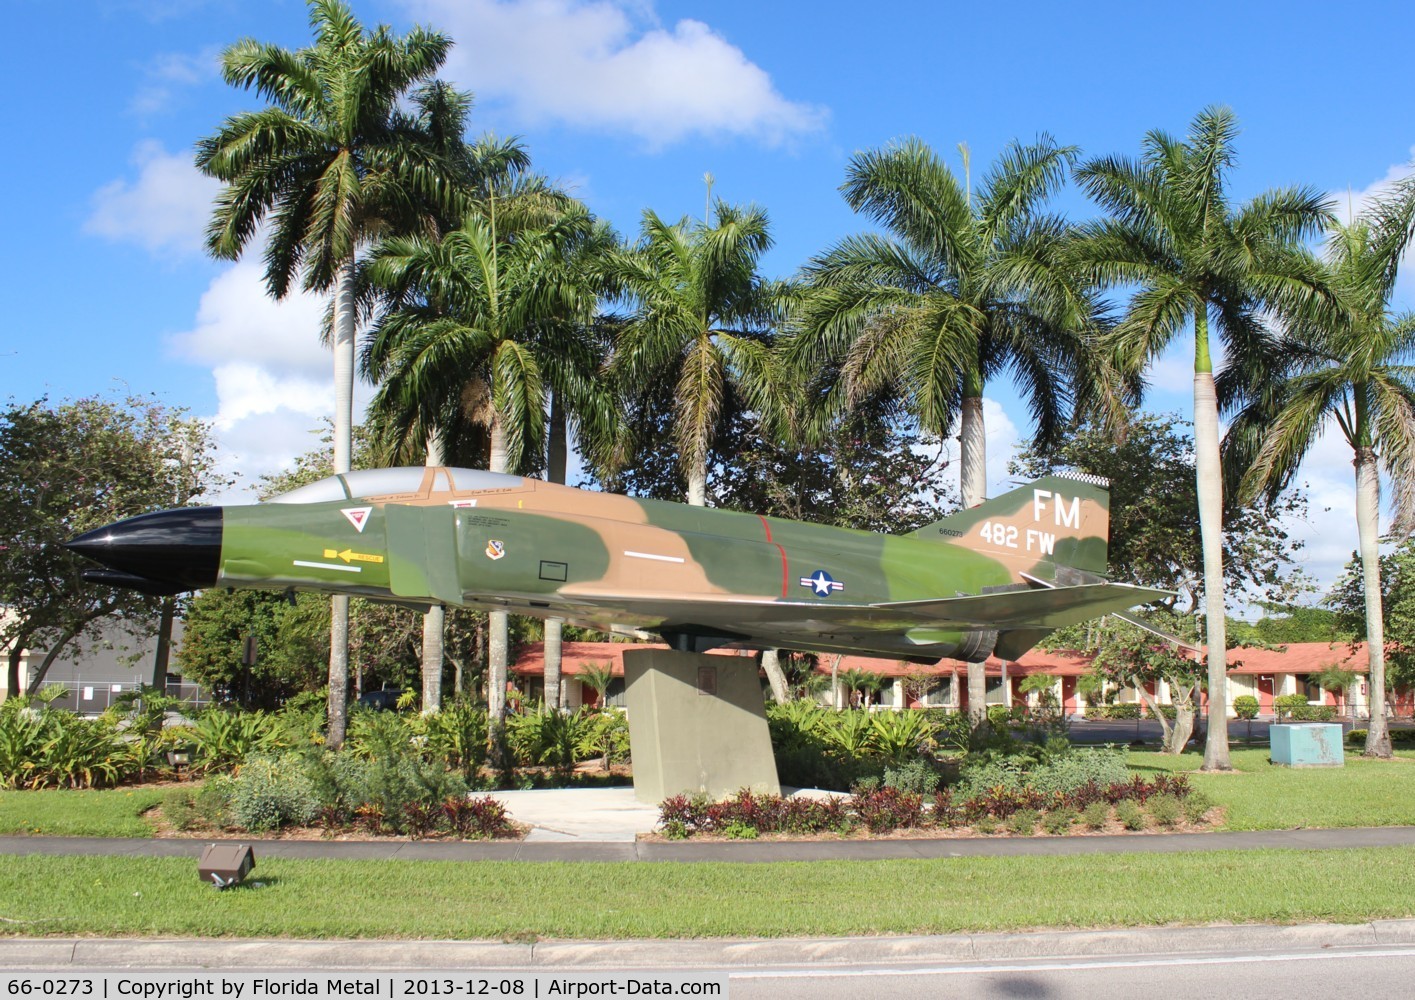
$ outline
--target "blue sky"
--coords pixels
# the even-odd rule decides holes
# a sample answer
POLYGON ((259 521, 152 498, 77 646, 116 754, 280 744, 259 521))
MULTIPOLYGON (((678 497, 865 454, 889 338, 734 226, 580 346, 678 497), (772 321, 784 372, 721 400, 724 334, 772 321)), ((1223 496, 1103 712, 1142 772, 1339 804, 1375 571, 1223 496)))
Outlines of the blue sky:
MULTIPOLYGON (((364 23, 425 24, 449 32, 457 43, 444 75, 478 95, 473 129, 523 137, 539 170, 563 182, 624 233, 633 233, 644 207, 668 216, 703 213, 705 171, 714 174, 717 196, 766 207, 777 239, 766 269, 786 276, 830 242, 867 227, 846 208, 836 191, 851 153, 915 134, 947 154, 966 141, 980 173, 1007 141, 1046 132, 1089 153, 1136 153, 1146 129, 1182 131, 1199 108, 1228 103, 1244 125, 1232 194, 1241 199, 1274 185, 1305 184, 1358 199, 1406 170, 1415 142, 1415 95, 1406 70, 1415 11, 1398 3, 996 4, 628 0, 358 0, 353 7, 364 23)), ((244 35, 294 48, 310 41, 305 4, 296 0, 89 0, 75 4, 13 0, 6 6, 12 42, 2 69, 11 144, 3 161, 3 271, 11 320, 0 339, 0 395, 21 400, 122 391, 149 392, 215 421, 229 466, 249 480, 309 448, 331 397, 329 363, 314 334, 322 303, 298 298, 278 305, 262 298, 258 263, 218 264, 202 256, 200 240, 214 186, 191 168, 192 143, 255 99, 221 84, 216 65, 221 49, 244 35)), ((1313 494, 1308 571, 1327 580, 1354 546, 1349 457, 1324 444, 1307 470, 1313 494)), ((1004 384, 989 391, 994 479, 1027 419, 1004 384)), ((1152 409, 1187 410, 1187 352, 1181 351, 1156 370, 1152 409)), ((1090 213, 1085 200, 1069 190, 1057 204, 1078 217, 1090 213)))

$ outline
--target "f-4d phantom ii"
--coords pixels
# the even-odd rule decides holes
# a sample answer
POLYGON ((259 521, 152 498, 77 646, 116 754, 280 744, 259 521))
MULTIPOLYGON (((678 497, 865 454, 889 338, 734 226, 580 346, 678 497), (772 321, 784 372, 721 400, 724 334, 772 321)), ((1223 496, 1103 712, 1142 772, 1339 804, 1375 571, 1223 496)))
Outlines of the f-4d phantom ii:
POLYGON ((889 536, 736 512, 613 495, 478 470, 414 467, 339 474, 256 505, 165 510, 132 518, 75 538, 69 547, 109 568, 86 573, 88 579, 152 593, 171 593, 214 586, 341 593, 422 606, 443 604, 554 618, 611 632, 656 631, 676 649, 697 653, 713 647, 769 648, 873 654, 912 661, 1015 659, 1057 628, 1169 596, 1164 592, 1105 580, 1109 498, 1102 481, 1051 476, 905 535, 889 536))

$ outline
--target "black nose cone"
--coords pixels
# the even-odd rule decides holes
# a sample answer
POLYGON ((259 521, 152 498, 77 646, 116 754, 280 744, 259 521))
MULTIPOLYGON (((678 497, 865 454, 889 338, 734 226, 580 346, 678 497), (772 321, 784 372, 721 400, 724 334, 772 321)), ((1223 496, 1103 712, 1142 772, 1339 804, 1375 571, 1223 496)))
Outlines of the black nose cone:
MULTIPOLYGON (((163 589, 148 589, 147 592, 175 592, 214 586, 219 571, 223 522, 222 507, 201 507, 160 511, 137 516, 86 533, 68 542, 67 547, 126 576, 140 579, 163 589)), ((146 589, 117 576, 101 578, 95 573, 95 579, 140 590, 146 589)))

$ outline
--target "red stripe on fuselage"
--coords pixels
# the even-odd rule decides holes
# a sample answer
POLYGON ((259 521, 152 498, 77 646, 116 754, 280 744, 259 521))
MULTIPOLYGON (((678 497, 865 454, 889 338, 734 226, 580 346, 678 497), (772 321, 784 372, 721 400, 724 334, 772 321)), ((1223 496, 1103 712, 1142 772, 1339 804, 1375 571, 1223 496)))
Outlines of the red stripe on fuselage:
POLYGON ((764 516, 758 515, 763 525, 767 543, 775 546, 781 554, 782 568, 782 586, 781 595, 784 599, 789 596, 789 583, 788 560, 784 548, 778 543, 774 542, 768 521, 764 516))

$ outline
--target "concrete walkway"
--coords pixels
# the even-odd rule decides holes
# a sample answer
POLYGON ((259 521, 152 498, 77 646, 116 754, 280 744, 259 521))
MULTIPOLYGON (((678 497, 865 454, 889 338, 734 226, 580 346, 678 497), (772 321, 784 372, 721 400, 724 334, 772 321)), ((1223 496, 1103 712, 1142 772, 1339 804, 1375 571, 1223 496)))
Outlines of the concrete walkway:
POLYGON ((834 938, 717 939, 594 941, 548 940, 535 942, 384 940, 323 941, 279 939, 0 938, 0 969, 101 969, 106 971, 216 968, 247 971, 372 969, 384 973, 394 970, 510 969, 584 974, 596 969, 752 969, 792 967, 828 968, 867 963, 879 969, 919 963, 956 963, 1067 956, 1203 955, 1241 950, 1266 953, 1365 948, 1403 949, 1415 946, 1415 920, 1380 920, 1357 924, 1245 925, 834 938))

